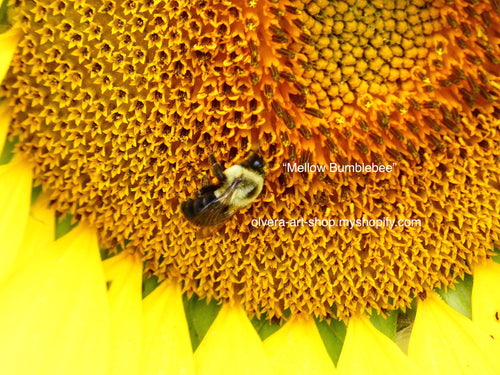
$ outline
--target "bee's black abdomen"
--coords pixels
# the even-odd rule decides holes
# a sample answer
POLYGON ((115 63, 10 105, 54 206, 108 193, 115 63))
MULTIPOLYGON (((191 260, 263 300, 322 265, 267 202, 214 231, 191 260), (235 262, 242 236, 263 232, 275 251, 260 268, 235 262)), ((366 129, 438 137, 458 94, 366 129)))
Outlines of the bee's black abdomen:
POLYGON ((193 206, 193 210, 197 215, 205 206, 205 204, 203 202, 203 198, 199 198, 194 200, 192 206, 193 206))
POLYGON ((189 220, 195 217, 196 214, 194 210, 193 201, 194 200, 190 199, 181 203, 181 210, 184 216, 189 220))
POLYGON ((207 194, 195 199, 189 199, 181 203, 181 210, 184 215, 188 220, 193 221, 200 212, 209 204, 216 199, 216 197, 213 192, 208 194, 207 194))
POLYGON ((210 194, 205 196, 202 198, 203 203, 203 207, 207 206, 207 205, 215 199, 215 195, 214 194, 210 194))

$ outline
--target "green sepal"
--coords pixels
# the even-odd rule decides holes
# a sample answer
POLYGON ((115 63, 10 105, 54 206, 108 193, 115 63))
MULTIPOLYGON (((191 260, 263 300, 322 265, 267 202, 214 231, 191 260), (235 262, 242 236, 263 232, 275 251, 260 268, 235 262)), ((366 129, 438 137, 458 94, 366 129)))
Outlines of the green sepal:
POLYGON ((77 222, 73 223, 72 224, 73 216, 69 214, 65 214, 67 215, 56 216, 55 229, 55 238, 56 240, 60 238, 69 232, 78 224, 77 222))
POLYGON ((194 352, 199 345, 211 325, 215 319, 221 307, 215 300, 213 300, 207 303, 206 299, 200 299, 194 294, 189 300, 184 293, 183 298, 184 308, 189 329, 193 351, 194 352))
POLYGON ((396 337, 398 317, 398 311, 390 311, 386 317, 379 314, 373 314, 370 316, 370 320, 374 327, 393 341, 395 341, 396 337))
POLYGON ((281 328, 282 327, 278 324, 274 324, 265 319, 257 319, 255 316, 251 321, 252 325, 259 335, 261 340, 263 341, 281 328))
POLYGON ((15 145, 17 144, 18 140, 18 136, 15 136, 13 140, 9 140, 8 136, 5 142, 4 147, 0 155, 0 165, 8 164, 12 159, 15 153, 15 145))
POLYGON ((492 260, 495 262, 500 264, 500 249, 497 247, 495 245, 493 249, 494 255, 492 256, 492 260))
POLYGON ((32 187, 31 198, 31 205, 33 205, 41 193, 42 191, 42 185, 37 185, 39 186, 34 186, 32 187))
POLYGON ((335 365, 337 365, 343 345, 345 339, 346 331, 346 325, 341 321, 336 320, 332 319, 328 322, 324 320, 320 321, 318 319, 314 319, 317 327, 326 349, 332 360, 335 365))
POLYGON ((437 291, 437 292, 446 303, 458 312, 471 320, 472 315, 471 306, 471 297, 473 280, 472 276, 466 274, 463 280, 457 280, 457 283, 452 287, 447 288, 447 290, 442 289, 437 291))
POLYGON ((8 0, 3 0, 1 5, 0 8, 0 25, 8 25, 7 12, 8 8, 7 3, 8 5, 8 0))
POLYGON ((153 275, 153 276, 143 278, 142 289, 142 297, 143 299, 147 297, 159 284, 159 280, 157 276, 153 275))

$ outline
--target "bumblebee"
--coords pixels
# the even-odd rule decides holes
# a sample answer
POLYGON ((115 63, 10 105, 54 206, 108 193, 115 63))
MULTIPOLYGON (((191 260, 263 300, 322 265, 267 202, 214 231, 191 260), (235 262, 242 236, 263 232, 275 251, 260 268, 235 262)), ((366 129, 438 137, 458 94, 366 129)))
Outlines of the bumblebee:
POLYGON ((264 185, 265 177, 264 169, 265 165, 263 158, 255 153, 252 153, 247 160, 239 164, 234 165, 228 168, 224 172, 216 161, 214 156, 210 154, 210 160, 213 166, 212 169, 220 183, 202 187, 198 192, 196 197, 185 201, 181 203, 181 210, 185 218, 197 226, 206 227, 221 224, 227 220, 240 209, 245 207, 252 203, 261 193, 264 185))

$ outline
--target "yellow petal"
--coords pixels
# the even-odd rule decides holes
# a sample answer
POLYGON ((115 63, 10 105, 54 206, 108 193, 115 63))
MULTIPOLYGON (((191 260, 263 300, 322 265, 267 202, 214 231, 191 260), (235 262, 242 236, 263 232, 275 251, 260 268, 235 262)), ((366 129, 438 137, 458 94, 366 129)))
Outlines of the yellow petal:
POLYGON ((23 34, 20 28, 12 28, 7 31, 1 34, 0 35, 0 82, 2 82, 7 72, 14 53, 19 42, 23 34))
POLYGON ((495 263, 492 259, 474 267, 474 279, 472 293, 472 318, 473 322, 498 341, 500 340, 500 264, 495 263))
POLYGON ((16 157, 8 164, 0 166, 0 237, 1 241, 0 248, 0 280, 2 280, 11 266, 20 246, 27 222, 29 213, 30 205, 32 174, 30 165, 20 157, 16 157))
POLYGON ((4 100, 0 105, 0 156, 2 153, 5 142, 10 121, 10 113, 8 110, 8 106, 7 101, 4 100))
POLYGON ((210 327, 195 353, 195 364, 198 375, 227 375, 231 375, 235 374, 242 375, 248 374, 255 375, 273 374, 266 356, 262 342, 260 338, 250 322, 243 309, 239 306, 235 306, 223 305, 217 317, 210 327))
POLYGON ((500 362, 498 358, 500 347, 485 333, 471 321, 448 306, 436 294, 431 294, 424 301, 419 301, 417 313, 409 343, 409 357, 416 361, 424 369, 426 374, 469 374, 473 375, 500 374, 500 362))
POLYGON ((170 281, 165 281, 146 297, 143 302, 143 345, 140 374, 147 375, 174 374, 195 375, 193 354, 188 327, 184 311, 180 286, 170 281))
POLYGON ((35 253, 41 251, 44 247, 55 239, 55 213, 53 209, 49 207, 49 203, 50 199, 48 194, 42 193, 31 207, 26 227, 18 253, 14 260, 9 274, 17 270, 22 267, 31 260, 35 253))
POLYGON ((335 374, 336 372, 332 361, 324 345, 313 318, 298 318, 288 322, 280 329, 264 341, 264 347, 267 353, 269 360, 274 366, 274 373, 278 375, 299 374, 309 375, 310 374, 335 374))
POLYGON ((337 367, 340 374, 347 374, 351 375, 364 374, 376 375, 399 374, 405 375, 416 374, 421 374, 420 369, 412 362, 408 359, 394 342, 375 328, 370 322, 367 317, 352 317, 349 322, 344 343, 337 367))
POLYGON ((123 252, 103 262, 106 281, 109 286, 108 293, 111 323, 110 374, 131 375, 136 375, 139 370, 142 341, 142 293, 141 289, 142 279, 142 264, 141 257, 137 254, 130 254, 123 252))
POLYGON ((65 236, 34 253, 33 258, 13 275, 0 284, 0 363, 2 375, 89 375, 103 375, 108 373, 109 342, 109 310, 104 277, 95 232, 81 224, 65 236))

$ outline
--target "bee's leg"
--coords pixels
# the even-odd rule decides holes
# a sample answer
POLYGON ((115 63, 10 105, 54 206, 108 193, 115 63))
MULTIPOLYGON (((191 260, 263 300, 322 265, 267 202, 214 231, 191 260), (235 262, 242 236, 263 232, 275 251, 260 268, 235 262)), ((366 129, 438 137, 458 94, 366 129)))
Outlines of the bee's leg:
MULTIPOLYGON (((209 160, 210 163, 212 167, 212 171, 218 180, 222 183, 226 181, 226 177, 223 172, 223 170, 221 166, 217 161, 215 157, 212 152, 213 151, 210 151, 209 160)), ((208 149, 210 150, 210 136, 208 133, 205 133, 204 136, 205 143, 208 149)))
POLYGON ((218 180, 222 183, 226 181, 226 177, 223 172, 223 170, 221 166, 217 161, 215 157, 211 152, 209 158, 210 163, 212 166, 212 171, 218 180))
POLYGON ((204 187, 208 186, 209 184, 209 179, 207 175, 205 174, 204 173, 201 179, 201 186, 204 187))
POLYGON ((217 185, 211 185, 210 183, 210 179, 208 175, 208 173, 203 173, 201 176, 201 189, 197 191, 195 196, 197 199, 202 197, 208 193, 206 192, 211 192, 215 189, 213 188, 217 185))

